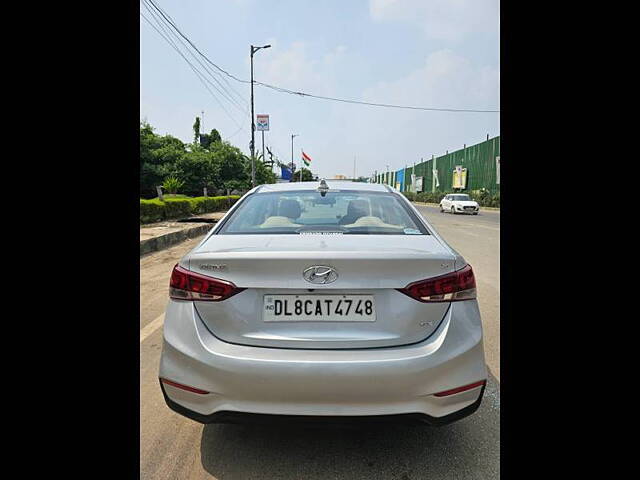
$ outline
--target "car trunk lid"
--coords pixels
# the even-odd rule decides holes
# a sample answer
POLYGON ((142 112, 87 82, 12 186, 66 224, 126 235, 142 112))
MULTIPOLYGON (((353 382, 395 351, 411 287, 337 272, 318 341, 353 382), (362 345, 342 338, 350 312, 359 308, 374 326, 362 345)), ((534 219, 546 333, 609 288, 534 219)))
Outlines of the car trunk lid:
POLYGON ((196 302, 197 313, 213 334, 228 342, 257 346, 291 348, 364 348, 400 345, 421 341, 432 333, 446 314, 449 303, 423 303, 396 291, 415 281, 442 275, 454 271, 454 255, 432 235, 212 235, 189 256, 189 269, 194 272, 229 281, 246 290, 222 302, 196 302), (366 321, 358 321, 352 316, 348 321, 334 313, 315 321, 293 312, 293 303, 289 304, 293 314, 279 321, 272 321, 264 313, 268 301, 274 299, 311 299, 318 295, 330 295, 337 300, 349 298, 372 301, 375 314, 366 321), (303 272, 313 266, 332 267, 337 275, 330 284, 314 284, 304 279, 303 272))

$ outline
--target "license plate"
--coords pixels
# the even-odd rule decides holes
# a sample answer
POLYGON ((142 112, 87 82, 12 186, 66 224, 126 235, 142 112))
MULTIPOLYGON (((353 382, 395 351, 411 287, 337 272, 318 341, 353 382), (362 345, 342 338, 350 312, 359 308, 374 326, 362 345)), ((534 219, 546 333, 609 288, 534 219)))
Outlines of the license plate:
POLYGON ((374 299, 373 295, 264 295, 263 319, 265 322, 288 321, 329 321, 352 322, 374 322, 376 319, 374 299))

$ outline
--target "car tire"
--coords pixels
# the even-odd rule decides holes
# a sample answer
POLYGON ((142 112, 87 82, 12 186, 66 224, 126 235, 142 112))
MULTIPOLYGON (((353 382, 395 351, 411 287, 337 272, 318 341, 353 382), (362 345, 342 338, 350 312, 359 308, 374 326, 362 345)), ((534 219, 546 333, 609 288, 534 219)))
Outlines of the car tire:
POLYGON ((455 209, 452 205, 451 209, 451 213, 455 215, 456 214, 455 209))
POLYGON ((440 209, 440 213, 443 213, 444 211, 444 210, 441 204, 439 205, 440 209))
POLYGON ((473 212, 473 215, 478 215, 478 212, 473 212))

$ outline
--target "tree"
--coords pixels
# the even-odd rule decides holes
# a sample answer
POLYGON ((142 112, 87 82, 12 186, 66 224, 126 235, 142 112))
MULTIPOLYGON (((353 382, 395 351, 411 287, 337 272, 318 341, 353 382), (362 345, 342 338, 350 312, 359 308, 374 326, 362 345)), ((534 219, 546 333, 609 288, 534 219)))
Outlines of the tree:
POLYGON ((261 159, 264 161, 262 162, 268 163, 271 165, 278 164, 279 166, 279 161, 277 157, 277 155, 276 157, 267 145, 266 149, 269 157, 269 160, 261 159))
POLYGON ((213 129, 210 134, 200 134, 200 145, 203 147, 208 149, 211 145, 222 140, 219 132, 215 129, 213 129))
MULTIPOLYGON (((240 149, 221 139, 218 131, 213 129, 209 135, 204 135, 206 148, 197 142, 186 144, 171 135, 160 136, 155 133, 152 126, 144 121, 140 123, 140 193, 143 198, 152 198, 156 197, 156 186, 162 185, 170 176, 184 182, 179 192, 192 196, 201 196, 204 187, 210 190, 248 190, 251 186, 251 161, 240 149)), ((271 169, 262 162, 256 162, 256 180, 258 184, 275 183, 276 179, 271 169)), ((195 118, 194 133, 199 133, 199 118, 195 118)))
MULTIPOLYGON (((302 167, 302 181, 312 181, 314 180, 314 176, 310 170, 306 168, 302 167)), ((300 170, 299 170, 297 171, 296 171, 293 179, 291 180, 294 182, 300 182, 300 170)))
POLYGON ((202 196, 204 186, 208 189, 219 187, 219 175, 220 171, 219 166, 215 161, 211 152, 195 144, 190 151, 185 153, 175 164, 177 176, 184 181, 182 192, 188 195, 195 196, 202 196))
POLYGON ((222 140, 220 133, 215 129, 212 129, 209 135, 211 143, 217 142, 221 142, 222 140))
MULTIPOLYGON (((269 184, 276 183, 276 176, 271 167, 263 162, 262 161, 258 162, 255 162, 255 176, 257 185, 265 184, 269 184)), ((249 175, 250 173, 250 158, 247 158, 249 165, 249 175)))
POLYGON ((211 151, 213 155, 213 160, 219 168, 219 175, 217 187, 224 189, 246 189, 250 188, 250 175, 247 174, 245 157, 239 149, 227 142, 216 142, 211 145, 211 151))
POLYGON ((200 118, 196 116, 195 121, 193 126, 194 134, 194 143, 198 143, 200 136, 200 118))
POLYGON ((177 173, 175 167, 176 162, 186 154, 184 142, 170 135, 160 136, 155 133, 153 127, 146 122, 140 122, 140 192, 143 197, 152 198, 156 196, 156 186, 161 185, 167 176, 177 173))

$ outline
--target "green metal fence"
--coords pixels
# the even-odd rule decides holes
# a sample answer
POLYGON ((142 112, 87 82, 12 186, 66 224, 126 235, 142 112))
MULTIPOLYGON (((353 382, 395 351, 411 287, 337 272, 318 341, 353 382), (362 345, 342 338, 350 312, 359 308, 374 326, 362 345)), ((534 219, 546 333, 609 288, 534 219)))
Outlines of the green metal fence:
MULTIPOLYGON (((452 191, 453 175, 456 165, 467 169, 466 191, 479 190, 483 188, 494 194, 500 192, 498 165, 497 159, 500 155, 500 135, 475 145, 469 146, 422 162, 415 165, 415 173, 413 164, 406 167, 404 174, 404 180, 401 186, 402 191, 410 191, 411 183, 411 176, 414 172, 417 177, 423 177, 423 191, 428 192, 432 191, 447 192, 452 191), (433 180, 433 169, 437 170, 438 185, 434 187, 433 180)), ((377 183, 384 183, 395 186, 392 182, 396 172, 378 174, 376 179, 377 183)))

